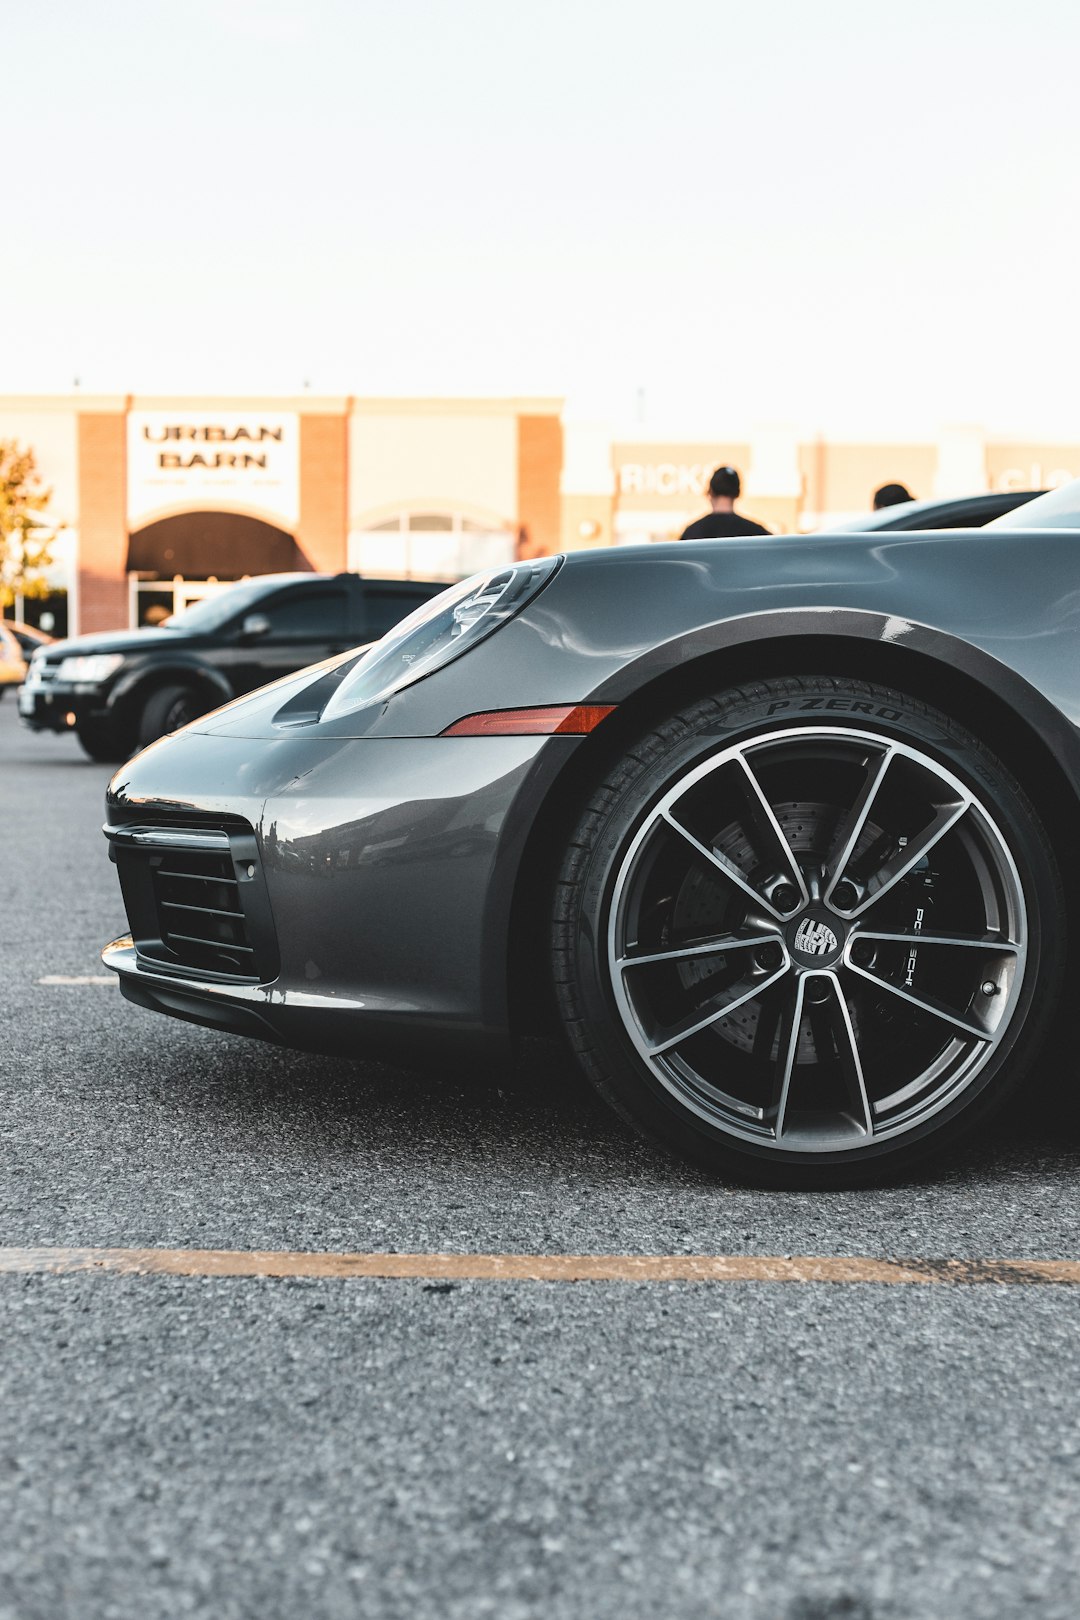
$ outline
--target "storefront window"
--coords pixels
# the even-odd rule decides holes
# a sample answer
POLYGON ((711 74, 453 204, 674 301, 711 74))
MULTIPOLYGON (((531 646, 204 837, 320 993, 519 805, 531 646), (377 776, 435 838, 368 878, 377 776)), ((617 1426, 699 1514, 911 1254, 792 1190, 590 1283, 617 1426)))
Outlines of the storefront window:
POLYGON ((490 527, 456 512, 405 512, 354 531, 349 540, 349 565, 352 570, 371 577, 444 579, 450 582, 489 568, 503 566, 515 559, 515 536, 509 528, 490 527))
POLYGON ((140 586, 136 592, 137 627, 159 625, 174 612, 173 591, 171 587, 164 589, 140 586))
POLYGON ((407 515, 406 526, 410 532, 452 532, 454 528, 454 518, 448 514, 418 514, 414 513, 407 515))

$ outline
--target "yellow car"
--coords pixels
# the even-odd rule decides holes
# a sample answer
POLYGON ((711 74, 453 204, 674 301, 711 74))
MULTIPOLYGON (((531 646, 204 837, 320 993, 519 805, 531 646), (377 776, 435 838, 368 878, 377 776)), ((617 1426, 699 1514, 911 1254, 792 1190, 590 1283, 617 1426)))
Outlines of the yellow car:
POLYGON ((0 698, 9 685, 18 685, 25 679, 27 666, 19 642, 9 628, 0 621, 0 698))

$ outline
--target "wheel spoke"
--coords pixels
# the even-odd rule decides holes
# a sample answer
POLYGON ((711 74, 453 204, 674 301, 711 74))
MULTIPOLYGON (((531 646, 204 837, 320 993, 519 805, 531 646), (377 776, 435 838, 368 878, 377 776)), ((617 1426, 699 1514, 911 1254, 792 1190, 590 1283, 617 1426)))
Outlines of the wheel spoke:
POLYGON ((763 907, 778 920, 782 920, 785 914, 776 908, 763 893, 752 885, 735 864, 717 850, 712 849, 703 843, 673 816, 667 808, 661 812, 663 821, 684 839, 707 861, 758 906, 763 907))
POLYGON ((830 999, 826 1005, 829 1013, 828 1021, 845 1086, 851 1100, 855 1120, 869 1135, 873 1134, 873 1113, 865 1082, 856 1036, 842 986, 834 973, 828 972, 818 976, 830 985, 830 999))
MULTIPOLYGON (((769 994, 761 998, 760 1011, 753 1041, 752 1055, 755 1062, 768 1068, 772 1066, 772 1053, 783 1014, 784 986, 778 986, 769 994)), ((772 1101, 775 1106, 775 1096, 772 1101)))
MULTIPOLYGON (((649 1041, 649 1056, 658 1056, 687 1040, 730 1014, 754 998, 761 995, 780 980, 789 971, 786 960, 777 970, 763 979, 753 981, 742 993, 730 995, 717 1006, 715 997, 707 1013, 695 1012, 674 1025, 657 1032, 657 1036, 649 1041)), ((747 984, 744 979, 737 982, 742 985, 747 984)))
POLYGON ((972 800, 966 799, 940 807, 931 822, 894 857, 883 865, 869 880, 867 895, 853 910, 841 912, 845 917, 856 918, 863 915, 910 872, 923 859, 957 823, 970 807, 972 800))
POLYGON ((933 998, 917 995, 888 981, 869 970, 848 961, 847 969, 882 990, 948 1024, 970 1037, 982 1042, 991 1043, 995 1035, 967 1015, 961 1014, 933 998))
POLYGON ((873 1116, 854 1029, 841 985, 832 971, 804 974, 800 981, 801 1009, 797 1002, 787 1009, 778 1056, 784 1062, 778 1076, 778 1098, 775 1129, 777 1138, 789 1133, 788 1122, 795 1100, 793 1093, 798 1070, 797 1061, 798 1041, 802 1019, 808 1019, 817 1057, 817 1069, 835 1059, 850 1109, 841 1114, 865 1135, 873 1135, 873 1116), (814 986, 825 985, 827 994, 821 1000, 814 995, 814 986))
POLYGON ((847 817, 841 822, 824 864, 824 871, 830 875, 823 897, 827 902, 841 879, 861 836, 871 809, 897 751, 887 747, 874 762, 868 762, 867 774, 861 790, 847 817))
POLYGON ((791 846, 778 821, 774 811, 749 763, 743 754, 739 753, 736 757, 743 770, 746 784, 751 794, 750 820, 753 830, 774 842, 786 872, 799 894, 802 904, 807 904, 810 899, 803 874, 791 846))
POLYGON ((777 1089, 774 1134, 777 1141, 783 1136, 801 1028, 806 978, 801 975, 796 978, 793 998, 785 1008, 781 1016, 779 1029, 777 1089))
POLYGON ((772 946, 783 945, 778 931, 747 936, 723 935, 683 947, 637 955, 627 955, 618 959, 617 966, 624 972, 631 968, 668 961, 673 961, 718 955, 728 955, 736 951, 762 946, 772 946))

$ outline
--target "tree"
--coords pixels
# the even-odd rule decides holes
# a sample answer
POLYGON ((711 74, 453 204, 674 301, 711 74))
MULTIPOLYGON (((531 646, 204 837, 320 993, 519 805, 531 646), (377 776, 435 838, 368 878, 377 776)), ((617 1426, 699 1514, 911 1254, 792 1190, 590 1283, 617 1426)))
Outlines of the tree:
POLYGON ((48 595, 52 589, 46 574, 52 563, 51 546, 64 525, 52 521, 46 515, 53 491, 41 482, 32 449, 21 449, 16 440, 0 440, 0 606, 10 606, 19 598, 34 598, 48 595))

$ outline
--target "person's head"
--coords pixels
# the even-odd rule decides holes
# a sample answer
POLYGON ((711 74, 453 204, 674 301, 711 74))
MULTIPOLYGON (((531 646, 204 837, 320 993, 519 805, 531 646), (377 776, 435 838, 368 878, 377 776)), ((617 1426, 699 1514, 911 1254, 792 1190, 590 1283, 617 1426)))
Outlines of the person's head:
POLYGON ((895 482, 882 485, 874 492, 873 501, 873 510, 879 510, 886 507, 911 501, 915 498, 903 484, 895 482))
POLYGON ((711 506, 714 511, 730 511, 741 492, 741 482, 739 472, 733 467, 725 465, 716 468, 710 479, 708 488, 711 506))

